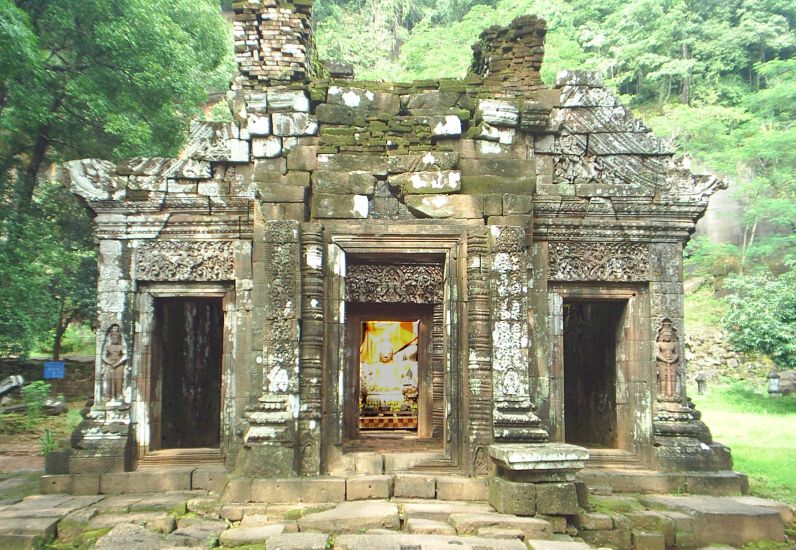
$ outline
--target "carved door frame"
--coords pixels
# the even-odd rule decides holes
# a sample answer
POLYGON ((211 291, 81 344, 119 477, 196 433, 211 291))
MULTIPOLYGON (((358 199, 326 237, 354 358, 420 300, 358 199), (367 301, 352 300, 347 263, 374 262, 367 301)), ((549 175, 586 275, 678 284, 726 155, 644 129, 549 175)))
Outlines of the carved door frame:
POLYGON ((433 316, 433 304, 397 304, 347 303, 347 323, 346 335, 347 361, 344 368, 345 396, 344 428, 347 439, 355 439, 361 436, 359 425, 358 400, 360 380, 360 356, 359 352, 361 339, 362 323, 369 320, 398 321, 420 321, 418 348, 418 417, 417 438, 422 439, 431 439, 433 431, 433 404, 431 360, 431 347, 433 316))
MULTIPOLYGON (((649 461, 648 452, 652 442, 652 421, 651 412, 655 377, 649 326, 649 286, 643 283, 551 282, 549 288, 553 306, 551 314, 556 320, 552 326, 563 327, 563 302, 623 302, 625 306, 620 328, 621 336, 617 342, 616 363, 616 381, 617 447, 613 452, 607 452, 607 460, 611 460, 611 454, 626 453, 644 462, 649 461)), ((558 329, 553 336, 551 391, 551 418, 561 419, 551 425, 551 437, 557 441, 565 441, 564 424, 564 337, 563 330, 558 329)), ((597 450, 590 461, 594 462, 602 452, 597 450)))
POLYGON ((341 465, 342 447, 344 436, 344 395, 343 368, 346 363, 346 281, 347 265, 353 263, 435 263, 443 267, 443 299, 434 312, 434 325, 439 324, 439 350, 443 363, 443 379, 444 409, 439 412, 443 419, 442 441, 444 461, 452 468, 458 468, 464 456, 464 430, 467 402, 463 391, 467 383, 461 346, 466 344, 466 322, 463 318, 466 304, 466 250, 465 227, 416 224, 383 226, 376 223, 358 225, 349 223, 329 223, 325 231, 326 253, 325 290, 326 296, 324 364, 322 390, 322 471, 330 472, 341 465))
POLYGON ((146 453, 159 447, 159 437, 155 424, 160 418, 153 412, 155 407, 159 406, 157 381, 155 377, 155 340, 153 333, 156 327, 155 316, 155 300, 165 298, 220 298, 222 303, 223 324, 221 378, 220 447, 223 453, 229 444, 228 435, 230 431, 227 426, 230 419, 225 418, 226 401, 228 392, 227 381, 231 380, 235 335, 234 309, 235 299, 235 291, 232 284, 218 283, 139 283, 136 299, 136 310, 134 347, 132 367, 132 399, 131 410, 133 421, 136 425, 137 454, 140 460, 146 453))

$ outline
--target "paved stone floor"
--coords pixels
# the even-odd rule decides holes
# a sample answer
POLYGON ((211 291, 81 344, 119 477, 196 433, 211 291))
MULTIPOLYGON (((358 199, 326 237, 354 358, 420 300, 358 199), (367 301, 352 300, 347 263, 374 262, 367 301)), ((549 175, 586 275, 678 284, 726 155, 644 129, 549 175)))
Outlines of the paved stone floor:
POLYGON ((83 548, 139 550, 174 548, 314 549, 365 550, 451 550, 584 550, 596 548, 644 550, 740 548, 745 542, 762 539, 772 540, 765 549, 796 548, 786 540, 786 526, 793 527, 793 509, 780 503, 748 497, 667 496, 590 496, 589 510, 570 517, 529 518, 498 514, 487 503, 407 499, 349 501, 340 503, 286 504, 230 503, 207 491, 183 491, 166 493, 101 496, 39 495, 0 501, 0 549, 35 548, 47 544, 50 549, 83 548))

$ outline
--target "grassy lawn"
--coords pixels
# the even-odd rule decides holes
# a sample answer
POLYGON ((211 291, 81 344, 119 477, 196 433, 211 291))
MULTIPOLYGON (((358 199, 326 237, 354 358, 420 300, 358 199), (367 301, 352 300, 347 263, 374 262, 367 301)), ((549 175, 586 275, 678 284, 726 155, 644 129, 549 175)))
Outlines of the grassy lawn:
POLYGON ((731 447, 735 470, 749 474, 752 495, 780 500, 796 506, 796 396, 769 398, 764 385, 755 385, 749 382, 739 382, 731 384, 713 385, 706 395, 698 396, 695 390, 690 391, 698 410, 703 412, 703 419, 710 428, 715 439, 731 447))

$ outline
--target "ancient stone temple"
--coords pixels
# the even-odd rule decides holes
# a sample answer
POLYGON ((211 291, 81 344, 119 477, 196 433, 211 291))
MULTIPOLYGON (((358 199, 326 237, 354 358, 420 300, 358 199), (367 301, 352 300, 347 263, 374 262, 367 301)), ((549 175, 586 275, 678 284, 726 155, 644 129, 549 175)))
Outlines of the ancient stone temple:
POLYGON ((570 482, 579 468, 619 467, 663 471, 718 471, 731 467, 728 449, 714 442, 686 394, 683 343, 683 247, 720 181, 692 173, 591 74, 563 72, 551 88, 541 82, 545 21, 527 16, 481 34, 467 78, 405 83, 358 82, 345 67, 324 65, 315 58, 309 0, 235 1, 235 41, 239 71, 228 94, 231 122, 195 122, 182 158, 138 158, 116 164, 98 159, 66 163, 68 184, 95 211, 100 269, 95 401, 72 441, 67 470, 73 474, 132 471, 156 460, 219 461, 232 475, 281 478, 359 472, 368 459, 383 468, 443 471, 469 476, 497 474, 497 489, 538 482, 570 482))

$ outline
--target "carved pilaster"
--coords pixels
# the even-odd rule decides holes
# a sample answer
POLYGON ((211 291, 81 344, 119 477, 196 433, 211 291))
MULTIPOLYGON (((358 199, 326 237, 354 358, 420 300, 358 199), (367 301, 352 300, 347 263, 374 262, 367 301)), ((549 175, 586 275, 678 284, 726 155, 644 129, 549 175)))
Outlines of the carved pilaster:
POLYGON ((493 257, 491 267, 491 313, 493 321, 492 344, 492 380, 494 400, 493 424, 494 438, 496 442, 547 442, 548 434, 541 426, 541 421, 533 412, 534 408, 530 398, 528 373, 530 340, 527 314, 528 308, 527 274, 529 261, 525 241, 525 230, 521 227, 505 226, 491 226, 491 233, 493 257))
POLYGON ((299 424, 300 474, 305 475, 318 475, 320 471, 320 432, 321 410, 321 391, 324 321, 324 295, 323 272, 324 261, 323 226, 304 223, 301 227, 301 282, 302 288, 300 358, 300 399, 299 424))
POLYGON ((245 414, 249 426, 244 437, 246 444, 258 444, 277 443, 293 447, 295 443, 296 421, 299 411, 299 363, 300 259, 298 222, 289 221, 267 221, 264 229, 265 271, 264 280, 268 282, 265 314, 263 366, 264 370, 264 383, 263 392, 257 404, 245 414))
POLYGON ((486 473, 490 465, 488 459, 487 448, 492 439, 492 382, 491 365, 492 361, 491 344, 488 276, 489 272, 489 254, 488 241, 485 229, 479 228, 468 233, 467 250, 468 259, 467 276, 468 308, 468 368, 469 428, 467 436, 471 453, 471 462, 474 473, 486 473))

